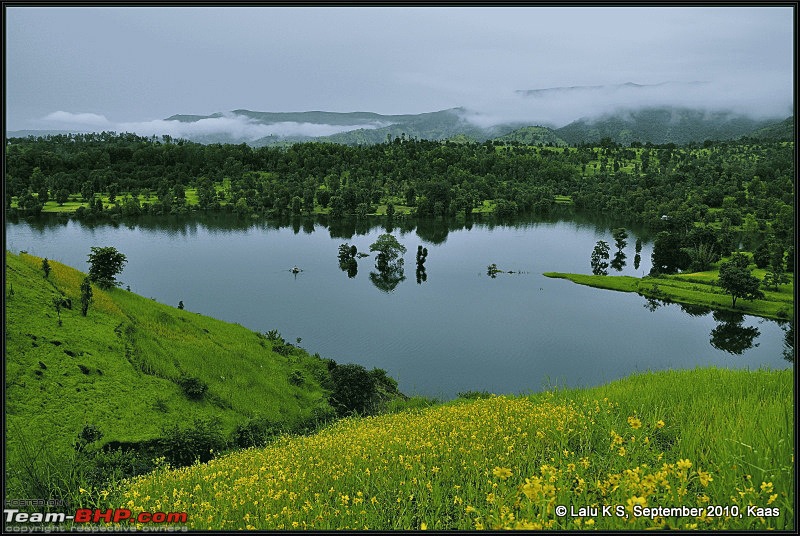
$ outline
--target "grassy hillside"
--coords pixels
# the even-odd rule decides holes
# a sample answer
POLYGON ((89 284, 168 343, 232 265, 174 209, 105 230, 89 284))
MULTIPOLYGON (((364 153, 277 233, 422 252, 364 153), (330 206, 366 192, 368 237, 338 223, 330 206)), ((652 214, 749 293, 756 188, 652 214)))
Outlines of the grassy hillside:
POLYGON ((40 469, 68 458, 78 435, 88 424, 103 433, 102 443, 135 443, 159 438, 167 430, 192 423, 195 419, 218 420, 221 431, 228 434, 238 425, 260 418, 288 427, 331 413, 321 382, 328 374, 326 362, 273 337, 273 341, 246 328, 160 304, 122 289, 101 290, 93 285, 94 300, 85 318, 81 315, 79 286, 85 274, 50 259, 50 278, 45 279, 38 256, 6 254, 6 363, 7 473, 12 487, 26 480, 33 452, 40 469), (60 320, 52 299, 57 296, 71 299, 72 309, 61 307, 60 320))
MULTIPOLYGON (((180 470, 164 469, 124 484, 101 503, 138 511, 187 512, 190 529, 499 529, 615 529, 678 528, 719 529, 794 529, 794 404, 792 371, 737 371, 711 369, 640 374, 593 389, 548 392, 527 397, 490 397, 371 418, 344 420, 312 436, 282 439, 262 449, 252 449, 180 470), (634 515, 634 507, 692 507, 702 509, 703 515, 634 515), (622 515, 595 513, 569 513, 569 508, 620 504, 622 515), (705 509, 711 504, 739 508, 733 515, 705 509), (567 515, 558 514, 556 506, 567 506, 567 515), (751 505, 771 510, 746 510, 751 505)), ((87 505, 109 492, 86 490, 87 505)))

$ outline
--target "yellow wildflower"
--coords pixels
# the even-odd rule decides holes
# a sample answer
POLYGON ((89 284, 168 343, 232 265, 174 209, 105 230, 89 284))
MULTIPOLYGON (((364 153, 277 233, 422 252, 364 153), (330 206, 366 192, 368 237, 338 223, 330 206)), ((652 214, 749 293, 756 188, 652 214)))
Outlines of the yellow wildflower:
POLYGON ((771 482, 767 483, 762 481, 762 483, 760 487, 762 491, 766 492, 767 493, 772 493, 773 489, 773 485, 771 482))
POLYGON ((664 421, 662 420, 658 420, 655 426, 659 429, 664 427, 665 425, 664 421))
POLYGON ((689 469, 692 467, 692 463, 690 460, 686 459, 681 459, 676 464, 678 469, 689 469))
POLYGON ((509 468, 501 467, 495 467, 493 470, 493 475, 504 480, 513 475, 512 471, 509 468))
POLYGON ((709 482, 714 480, 713 479, 710 473, 700 470, 698 470, 698 475, 700 482, 702 486, 707 487, 709 482))
POLYGON ((631 416, 629 417, 628 417, 627 421, 631 427, 631 428, 635 429, 639 429, 642 425, 641 420, 636 417, 632 416, 631 416))

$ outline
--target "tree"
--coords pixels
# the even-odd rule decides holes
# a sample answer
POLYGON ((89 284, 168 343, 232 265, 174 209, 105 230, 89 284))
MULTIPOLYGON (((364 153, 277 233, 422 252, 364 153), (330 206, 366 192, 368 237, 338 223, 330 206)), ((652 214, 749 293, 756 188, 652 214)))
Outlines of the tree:
POLYGON ((380 236, 374 243, 370 245, 370 251, 377 251, 379 260, 382 258, 386 264, 391 264, 397 262, 397 264, 402 265, 403 263, 403 259, 398 257, 406 252, 406 248, 397 241, 395 237, 387 233, 380 236))
POLYGON ((369 413, 371 409, 375 398, 378 394, 375 375, 369 373, 365 367, 357 364, 347 364, 343 365, 336 365, 330 372, 334 387, 330 396, 330 402, 340 416, 351 415, 355 413, 362 415, 369 413))
POLYGON ((90 280, 98 284, 101 289, 108 289, 120 283, 115 280, 116 275, 120 273, 127 262, 126 256, 112 247, 91 247, 91 252, 88 257, 90 264, 89 276, 90 280))
POLYGON ((666 231, 662 231, 657 236, 653 245, 653 251, 651 256, 652 264, 651 272, 662 273, 673 273, 680 269, 684 269, 688 267, 691 261, 690 257, 686 252, 682 250, 683 245, 681 237, 677 234, 666 231))
POLYGON ((726 292, 732 296, 732 307, 735 307, 737 298, 749 300, 764 298, 764 294, 759 290, 760 280, 752 275, 746 264, 742 266, 742 262, 747 262, 746 257, 740 254, 734 254, 730 261, 722 263, 719 270, 719 274, 718 283, 726 292))
POLYGON ((392 292, 396 286, 405 279, 403 268, 403 258, 399 256, 406 252, 406 248, 397 241, 395 237, 385 232, 370 247, 370 251, 378 251, 375 267, 378 269, 378 273, 370 272, 370 279, 376 287, 385 292, 392 292))
POLYGON ((595 275, 607 275, 608 262, 606 262, 609 258, 609 244, 602 240, 597 242, 591 255, 591 263, 592 273, 595 275))
POLYGON ((83 316, 87 316, 89 305, 92 300, 92 294, 91 281, 88 276, 83 279, 80 287, 81 293, 81 312, 83 316))
POLYGON ((47 278, 49 277, 49 272, 50 274, 51 268, 49 262, 47 258, 44 258, 41 263, 42 269, 44 273, 44 277, 47 278))
POLYGON ((55 194, 57 203, 61 206, 69 200, 69 191, 66 189, 62 188, 62 189, 57 190, 55 194))

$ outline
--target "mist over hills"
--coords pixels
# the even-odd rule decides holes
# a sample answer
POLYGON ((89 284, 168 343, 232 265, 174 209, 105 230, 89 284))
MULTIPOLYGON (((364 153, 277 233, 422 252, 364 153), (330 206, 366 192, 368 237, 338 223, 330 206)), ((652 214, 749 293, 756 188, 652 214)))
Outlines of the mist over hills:
MULTIPOLYGON (((556 87, 516 91, 509 95, 464 107, 417 114, 387 115, 362 111, 348 112, 309 111, 299 112, 267 112, 239 109, 207 115, 178 114, 159 120, 135 123, 113 123, 101 115, 58 111, 44 118, 70 127, 69 132, 105 131, 132 132, 142 135, 166 135, 202 143, 246 143, 255 147, 317 140, 350 145, 380 143, 400 137, 434 140, 456 138, 481 142, 491 139, 560 145, 591 143, 607 138, 624 145, 634 142, 661 144, 735 139, 744 136, 793 139, 793 116, 788 119, 779 106, 753 102, 706 82, 668 82, 646 85, 629 82, 617 85, 556 87)), ((31 130, 17 135, 37 135, 31 130)))

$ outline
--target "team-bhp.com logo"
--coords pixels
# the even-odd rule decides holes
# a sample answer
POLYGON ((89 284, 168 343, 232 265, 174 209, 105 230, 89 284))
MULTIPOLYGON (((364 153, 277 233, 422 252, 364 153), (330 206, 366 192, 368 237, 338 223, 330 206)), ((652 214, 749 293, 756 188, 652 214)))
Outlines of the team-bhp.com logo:
MULTIPOLYGON (((85 525, 89 531, 92 524, 108 523, 121 524, 127 523, 132 526, 139 525, 163 525, 163 529, 169 524, 183 524, 187 522, 188 516, 186 512, 140 512, 134 515, 130 509, 94 509, 82 508, 76 510, 74 515, 68 515, 62 512, 48 512, 44 513, 38 512, 22 512, 16 509, 4 509, 4 515, 7 529, 9 523, 36 524, 62 525, 69 522, 85 525)), ((11 529, 15 532, 19 531, 11 529)))

